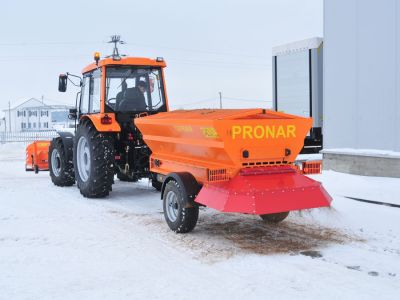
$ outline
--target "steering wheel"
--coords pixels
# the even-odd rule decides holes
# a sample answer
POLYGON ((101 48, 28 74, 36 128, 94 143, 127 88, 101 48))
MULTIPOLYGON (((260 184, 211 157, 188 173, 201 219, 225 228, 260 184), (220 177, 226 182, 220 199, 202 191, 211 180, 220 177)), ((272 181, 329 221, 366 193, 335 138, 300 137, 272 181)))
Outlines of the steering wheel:
POLYGON ((109 104, 114 105, 116 104, 116 97, 115 97, 108 99, 106 102, 107 105, 111 105, 109 104))
POLYGON ((105 104, 109 106, 110 107, 115 110, 116 108, 116 97, 112 97, 114 98, 111 98, 105 101, 105 104))

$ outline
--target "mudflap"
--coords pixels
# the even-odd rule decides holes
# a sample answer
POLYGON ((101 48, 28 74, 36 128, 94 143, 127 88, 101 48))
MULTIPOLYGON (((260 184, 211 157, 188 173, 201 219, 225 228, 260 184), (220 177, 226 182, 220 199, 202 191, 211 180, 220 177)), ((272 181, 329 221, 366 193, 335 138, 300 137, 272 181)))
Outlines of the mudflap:
POLYGON ((232 212, 261 215, 266 214, 323 207, 329 207, 332 199, 323 187, 321 183, 298 173, 290 166, 279 166, 275 167, 263 167, 242 169, 238 174, 229 181, 205 183, 194 201, 196 202, 223 212, 232 212))

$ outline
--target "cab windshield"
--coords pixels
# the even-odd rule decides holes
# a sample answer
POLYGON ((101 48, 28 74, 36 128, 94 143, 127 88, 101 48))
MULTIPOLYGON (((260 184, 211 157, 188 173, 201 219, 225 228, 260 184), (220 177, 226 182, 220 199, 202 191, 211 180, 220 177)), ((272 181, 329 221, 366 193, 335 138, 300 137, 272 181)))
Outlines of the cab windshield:
POLYGON ((145 67, 119 66, 117 67, 108 67, 106 70, 106 105, 114 111, 117 112, 141 112, 165 110, 165 101, 162 82, 161 69, 159 68, 145 67))

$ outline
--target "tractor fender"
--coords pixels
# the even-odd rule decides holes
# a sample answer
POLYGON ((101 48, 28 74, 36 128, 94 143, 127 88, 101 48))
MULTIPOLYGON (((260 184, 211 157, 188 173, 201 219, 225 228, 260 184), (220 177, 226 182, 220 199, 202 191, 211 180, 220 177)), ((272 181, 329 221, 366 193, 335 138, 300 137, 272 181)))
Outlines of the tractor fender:
POLYGON ((163 182, 161 190, 161 199, 163 199, 164 191, 167 183, 172 180, 176 181, 182 188, 183 191, 186 196, 185 198, 188 203, 184 203, 187 204, 193 205, 194 199, 197 195, 201 188, 194 176, 190 173, 186 172, 178 172, 176 173, 171 173, 167 174, 164 181, 163 182))
POLYGON ((86 119, 90 120, 95 127, 98 132, 121 132, 121 128, 118 122, 117 121, 114 113, 97 113, 95 114, 91 114, 83 115, 80 120, 80 122, 84 121, 86 119), (110 118, 111 122, 110 124, 104 124, 100 121, 103 117, 107 117, 110 118))
POLYGON ((60 137, 62 140, 62 141, 65 151, 68 161, 72 161, 73 159, 73 151, 74 139, 74 135, 72 132, 58 131, 57 133, 60 137))

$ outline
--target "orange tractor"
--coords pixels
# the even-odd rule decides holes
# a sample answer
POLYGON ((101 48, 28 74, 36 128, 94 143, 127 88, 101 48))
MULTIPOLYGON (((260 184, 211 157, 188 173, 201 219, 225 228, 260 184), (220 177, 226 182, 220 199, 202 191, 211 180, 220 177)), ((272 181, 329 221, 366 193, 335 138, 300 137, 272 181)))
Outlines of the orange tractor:
POLYGON ((165 220, 173 231, 183 233, 191 231, 196 225, 200 206, 206 206, 225 212, 235 212, 260 215, 267 222, 278 222, 287 217, 289 211, 329 206, 331 199, 319 182, 315 181, 296 172, 293 163, 302 148, 304 139, 312 124, 311 119, 299 117, 262 109, 181 110, 169 112, 163 70, 167 65, 161 57, 156 59, 120 57, 117 50, 118 37, 114 37, 114 55, 102 60, 96 52, 95 62, 84 69, 82 78, 76 83, 77 76, 67 73, 59 76, 59 91, 65 92, 68 80, 82 88, 77 97, 76 108, 70 111, 70 118, 77 120, 75 135, 61 132, 59 137, 52 140, 49 149, 49 169, 53 184, 60 186, 70 186, 76 182, 81 194, 86 197, 105 197, 112 189, 115 174, 122 181, 136 181, 143 178, 150 179, 154 188, 161 191, 165 220))

